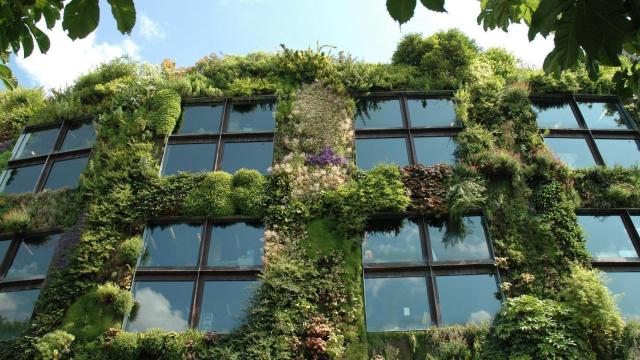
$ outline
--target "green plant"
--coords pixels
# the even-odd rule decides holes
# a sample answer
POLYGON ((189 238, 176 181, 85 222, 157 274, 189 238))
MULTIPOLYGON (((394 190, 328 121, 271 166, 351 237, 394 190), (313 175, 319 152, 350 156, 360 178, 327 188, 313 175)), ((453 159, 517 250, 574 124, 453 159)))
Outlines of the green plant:
POLYGON ((27 230, 31 221, 31 218, 25 208, 20 207, 16 208, 13 208, 8 211, 2 215, 1 224, 2 228, 10 232, 23 232, 27 230))
POLYGON ((76 339, 73 335, 61 330, 57 330, 47 334, 37 340, 34 346, 36 350, 38 359, 45 360, 56 360, 64 358, 70 351, 70 345, 76 339))
POLYGON ((100 302, 106 305, 111 305, 117 314, 124 316, 127 316, 133 308, 134 302, 130 291, 121 288, 117 285, 113 283, 107 283, 98 286, 96 292, 97 297, 100 302))
POLYGON ((633 321, 631 321, 626 324, 623 335, 622 340, 623 355, 625 360, 631 360, 640 358, 640 323, 633 321))
POLYGON ((188 216, 207 216, 216 217, 234 215, 234 206, 231 198, 233 189, 232 184, 233 176, 228 173, 220 171, 214 171, 206 174, 202 180, 185 198, 182 207, 184 214, 188 216))
POLYGON ((143 250, 144 242, 141 236, 134 236, 121 243, 118 247, 117 253, 116 257, 119 264, 125 264, 131 266, 135 266, 143 250))
POLYGON ((180 96, 176 91, 169 89, 163 89, 153 95, 150 101, 150 111, 148 115, 148 127, 154 131, 156 135, 165 137, 170 135, 173 131, 181 113, 181 100, 180 96))
POLYGON ((266 182, 265 177, 256 170, 240 169, 234 174, 232 182, 233 188, 231 195, 232 200, 236 213, 260 218, 264 212, 265 198, 265 188, 266 182))

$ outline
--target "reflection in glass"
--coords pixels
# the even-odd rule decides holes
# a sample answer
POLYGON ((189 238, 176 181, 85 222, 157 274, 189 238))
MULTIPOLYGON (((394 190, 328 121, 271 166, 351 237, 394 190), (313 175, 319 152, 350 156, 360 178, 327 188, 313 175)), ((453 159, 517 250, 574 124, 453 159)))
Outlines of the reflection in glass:
POLYGON ((536 120, 539 128, 548 129, 555 129, 580 128, 580 127, 569 103, 561 99, 547 99, 541 100, 537 99, 532 101, 532 109, 536 116, 536 120))
POLYGON ((181 122, 177 133, 182 134, 219 133, 220 126, 224 105, 203 105, 201 106, 190 106, 184 107, 182 114, 181 122))
POLYGON ((588 145, 584 138, 556 138, 547 137, 543 140, 553 153, 568 166, 574 169, 578 169, 582 168, 591 167, 596 165, 595 161, 588 145))
POLYGON ((367 330, 371 332, 421 330, 428 328, 431 321, 428 300, 426 281, 425 277, 404 277, 402 278, 365 278, 365 302, 367 330))
POLYGON ((6 193, 21 193, 34 191, 44 164, 42 164, 20 167, 6 170, 3 177, 2 191, 6 193))
POLYGON ((266 175, 268 168, 272 166, 273 152, 273 142, 269 141, 262 142, 237 142, 239 143, 227 142, 224 145, 224 149, 222 165, 222 170, 233 174, 238 170, 242 168, 257 170, 266 175))
POLYGON ((0 264, 1 264, 8 251, 9 246, 10 246, 12 241, 10 240, 3 240, 1 241, 0 242, 0 264))
POLYGON ((445 164, 454 165, 456 161, 455 155, 456 145, 453 137, 438 137, 433 136, 429 137, 415 137, 414 140, 417 162, 424 165, 429 166, 437 164, 445 164))
POLYGON ((49 129, 36 131, 26 132, 20 135, 20 136, 13 151, 13 159, 20 159, 42 155, 47 155, 52 151, 59 132, 59 128, 49 129))
POLYGON ((578 102, 578 107, 587 125, 591 129, 629 129, 631 128, 624 119, 624 118, 618 109, 615 103, 601 102, 578 102))
POLYGON ((594 258, 637 258, 638 256, 631 239, 620 216, 615 215, 609 216, 600 216, 578 215, 578 221, 584 231, 586 239, 586 245, 589 252, 594 258))
POLYGON ((193 287, 193 282, 189 281, 136 281, 133 286, 134 299, 139 305, 135 318, 130 318, 126 325, 126 330, 135 332, 139 332, 154 328, 160 328, 169 331, 185 331, 189 326, 189 317, 191 306, 193 287))
POLYGON ((245 317, 245 311, 248 307, 252 296, 258 283, 257 281, 206 281, 204 287, 202 303, 198 329, 220 333, 229 333, 238 327, 245 317))
POLYGON ((96 138, 95 130, 92 121, 85 121, 87 122, 82 122, 71 124, 65 136, 64 141, 61 147, 61 151, 65 151, 78 149, 91 148, 95 144, 96 138))
POLYGON ((20 336, 24 330, 29 324, 35 303, 39 295, 40 289, 31 289, 27 290, 6 292, 0 292, 0 341, 11 339, 20 336))
POLYGON ((50 235, 21 241, 18 251, 9 268, 5 277, 7 279, 13 279, 17 278, 45 276, 57 245, 60 237, 59 233, 50 235))
POLYGON ((197 266, 201 241, 202 223, 176 223, 165 225, 157 225, 148 228, 145 241, 145 251, 139 266, 197 266))
POLYGON ((630 321, 640 321, 640 272, 607 272, 606 276, 608 280, 606 284, 613 295, 616 296, 616 302, 625 320, 630 321))
POLYGON ((55 161, 52 166, 51 170, 44 186, 44 189, 53 190, 59 189, 64 187, 73 188, 77 186, 80 176, 88 161, 88 157, 81 157, 72 159, 55 161))
POLYGON ((401 166, 408 165, 409 162, 405 138, 362 138, 356 140, 356 159, 357 165, 360 169, 367 170, 372 168, 381 163, 392 163, 401 166))
POLYGON ((407 101, 411 126, 414 127, 449 127, 460 126, 454 108, 454 102, 450 99, 409 99, 407 101))
POLYGON ((490 321, 500 307, 500 302, 494 294, 498 291, 496 281, 493 275, 487 274, 480 275, 459 275, 437 276, 437 286, 440 303, 441 315, 443 324, 447 326, 457 324, 478 323, 484 321, 490 321))
POLYGON ((178 174, 180 172, 190 172, 213 171, 214 167, 214 162, 217 146, 215 143, 200 143, 198 144, 170 144, 166 146, 164 161, 163 160, 162 175, 166 176, 178 174))
POLYGON ((459 234, 452 236, 446 237, 446 228, 443 226, 437 227, 430 224, 428 228, 429 236, 432 252, 433 261, 452 261, 475 260, 486 260, 491 258, 489 251, 488 244, 481 216, 469 216, 464 218, 464 234, 459 234))
POLYGON ((640 149, 637 141, 632 139, 595 139, 596 144, 601 154, 606 165, 609 166, 619 165, 625 167, 630 167, 640 165, 640 149))
POLYGON ((233 104, 232 109, 230 114, 226 131, 229 132, 272 132, 275 127, 275 116, 274 118, 275 107, 275 103, 263 103, 259 104, 233 104))
POLYGON ((391 128, 399 128, 403 127, 400 104, 399 100, 395 99, 388 100, 362 99, 358 99, 356 106, 355 125, 356 129, 391 128))
POLYGON ((211 243, 208 256, 208 265, 219 267, 257 266, 262 265, 263 248, 264 238, 264 230, 262 226, 256 226, 244 222, 227 225, 215 225, 213 226, 211 243))
POLYGON ((397 231, 387 231, 374 229, 366 232, 362 246, 362 255, 364 263, 387 263, 410 262, 423 262, 423 258, 419 227, 417 223, 407 219, 403 219, 399 228, 397 231))

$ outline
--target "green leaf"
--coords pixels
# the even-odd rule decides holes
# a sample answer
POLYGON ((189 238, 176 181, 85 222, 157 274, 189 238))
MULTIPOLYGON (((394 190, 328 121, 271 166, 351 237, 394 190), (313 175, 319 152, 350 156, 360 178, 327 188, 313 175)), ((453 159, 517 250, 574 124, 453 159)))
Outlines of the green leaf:
POLYGON ((529 40, 532 41, 539 32, 544 38, 557 28, 559 20, 559 15, 571 7, 573 1, 557 0, 541 0, 537 8, 532 16, 529 32, 528 31, 529 40))
POLYGON ((446 12, 446 10, 444 7, 445 0, 420 0, 423 6, 430 10, 438 12, 446 12))
POLYGON ((68 31, 68 36, 73 40, 85 37, 96 29, 99 22, 99 16, 100 16, 98 0, 72 0, 65 6, 64 11, 62 25, 64 30, 68 31))
POLYGON ((117 23, 118 30, 124 34, 130 34, 135 24, 136 20, 136 12, 133 0, 108 0, 108 2, 111 6, 113 16, 117 23))
POLYGON ((416 0, 387 0, 387 9, 392 18, 400 23, 401 25, 407 22, 413 17, 415 9, 417 2, 416 0))
POLYGON ((547 56, 544 61, 543 66, 544 71, 548 73, 554 73, 558 75, 562 70, 570 68, 574 66, 583 54, 578 41, 578 33, 585 24, 582 22, 583 18, 579 14, 579 8, 574 7, 563 14, 562 18, 558 21, 554 41, 555 47, 547 56))
POLYGON ((11 90, 15 89, 17 86, 17 81, 15 77, 13 75, 11 70, 8 66, 1 64, 0 65, 0 81, 2 81, 6 88, 10 89, 11 90))
POLYGON ((534 10, 538 4, 538 0, 481 0, 481 11, 477 18, 477 23, 483 25, 484 30, 499 28, 506 32, 510 23, 519 23, 523 21, 527 24, 531 24, 531 18, 534 10))
POLYGON ((23 51, 23 57, 25 58, 31 55, 33 51, 34 47, 33 39, 31 33, 29 29, 26 25, 23 25, 23 30, 21 34, 21 40, 23 51))
POLYGON ((45 53, 49 50, 50 46, 50 41, 47 35, 36 26, 32 24, 29 24, 29 27, 38 45, 38 47, 41 53, 45 53))

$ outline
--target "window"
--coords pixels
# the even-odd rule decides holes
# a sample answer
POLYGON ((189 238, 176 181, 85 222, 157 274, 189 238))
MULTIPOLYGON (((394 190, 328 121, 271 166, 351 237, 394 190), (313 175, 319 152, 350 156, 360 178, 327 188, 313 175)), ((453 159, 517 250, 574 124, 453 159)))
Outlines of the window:
POLYGON ((275 124, 275 100, 272 96, 254 101, 233 101, 229 100, 209 103, 187 103, 183 108, 181 120, 175 134, 171 136, 166 147, 161 172, 163 176, 174 175, 180 172, 192 172, 222 170, 232 173, 242 168, 254 169, 266 174, 273 161, 273 143, 275 124))
POLYGON ((491 319, 500 306, 497 271, 494 264, 491 246, 485 228, 482 215, 464 217, 465 229, 464 234, 449 233, 443 224, 431 223, 421 217, 377 217, 372 219, 362 245, 362 255, 365 272, 365 301, 367 329, 371 332, 421 330, 434 325, 445 325, 475 323, 491 319))
POLYGON ((410 95, 362 97, 357 99, 355 122, 356 134, 356 161, 359 168, 368 170, 382 163, 390 163, 402 166, 419 163, 424 165, 447 164, 455 165, 455 135, 462 129, 462 124, 456 115, 454 103, 450 93, 435 93, 431 95, 418 96, 410 95))
POLYGON ((620 104, 616 97, 602 96, 572 95, 574 96, 540 96, 532 97, 532 108, 537 117, 537 121, 539 128, 549 131, 545 138, 545 143, 555 155, 569 166, 575 169, 598 165, 631 167, 640 164, 640 149, 638 145, 639 135, 631 120, 620 104))
POLYGON ((583 230, 587 243, 587 248, 592 256, 592 264, 606 273, 606 284, 609 289, 616 297, 617 304, 625 320, 640 320, 640 262, 639 251, 640 239, 639 235, 640 225, 640 214, 636 210, 615 209, 611 210, 578 210, 578 220, 583 230))
POLYGON ((80 176, 88 161, 88 157, 96 140, 96 136, 92 118, 72 121, 65 121, 58 124, 25 128, 13 149, 12 158, 9 162, 8 167, 3 173, 0 179, 0 190, 6 193, 19 193, 58 189, 64 187, 72 188, 77 186, 80 176))
POLYGON ((262 265, 263 247, 263 226, 246 219, 214 220, 177 222, 173 221, 161 221, 150 224, 145 231, 145 249, 139 261, 132 290, 136 300, 140 305, 136 315, 126 321, 126 329, 130 331, 142 331, 152 328, 162 328, 168 330, 179 331, 191 328, 214 331, 220 333, 229 333, 239 325, 245 316, 245 310, 258 284, 257 277, 262 265))
POLYGON ((44 233, 44 234, 21 237, 0 239, 0 303, 6 306, 0 306, 0 341, 9 339, 19 336, 29 323, 31 318, 34 306, 39 294, 41 285, 45 277, 59 240, 59 234, 53 233, 44 233))

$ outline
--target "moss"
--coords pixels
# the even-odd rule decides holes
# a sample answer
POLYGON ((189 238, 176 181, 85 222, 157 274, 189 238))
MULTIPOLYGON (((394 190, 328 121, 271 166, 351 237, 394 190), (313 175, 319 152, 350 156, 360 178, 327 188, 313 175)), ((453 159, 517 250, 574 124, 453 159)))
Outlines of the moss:
POLYGON ((122 309, 116 309, 116 304, 115 299, 105 299, 104 290, 100 291, 104 294, 100 295, 97 289, 93 289, 88 292, 76 300, 67 310, 61 325, 62 329, 74 335, 80 340, 91 340, 96 338, 110 328, 119 328, 123 318, 122 309))
POLYGON ((173 131, 180 115, 181 111, 181 100, 180 96, 176 91, 168 89, 163 89, 154 94, 150 101, 150 111, 148 115, 148 126, 157 135, 163 137, 169 136, 173 131))

